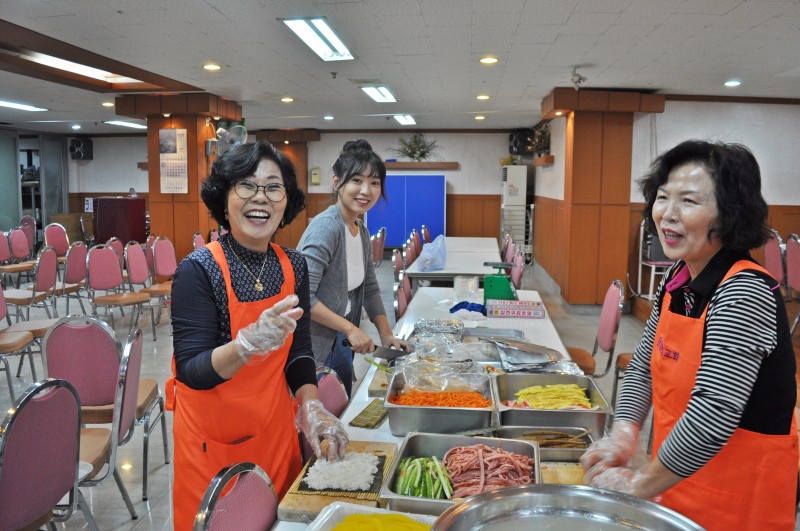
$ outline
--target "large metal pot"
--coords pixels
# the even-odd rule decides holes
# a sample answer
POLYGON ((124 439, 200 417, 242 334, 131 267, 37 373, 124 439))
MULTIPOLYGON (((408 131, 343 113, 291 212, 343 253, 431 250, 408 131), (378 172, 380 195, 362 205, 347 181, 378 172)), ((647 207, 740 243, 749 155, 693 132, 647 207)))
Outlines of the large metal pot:
POLYGON ((595 531, 609 531, 643 529, 650 531, 697 530, 702 531, 703 528, 676 512, 640 498, 612 491, 581 486, 535 484, 496 490, 468 498, 463 502, 448 509, 438 518, 431 531, 518 531, 522 529, 546 529, 554 531, 569 531, 587 529, 595 531))

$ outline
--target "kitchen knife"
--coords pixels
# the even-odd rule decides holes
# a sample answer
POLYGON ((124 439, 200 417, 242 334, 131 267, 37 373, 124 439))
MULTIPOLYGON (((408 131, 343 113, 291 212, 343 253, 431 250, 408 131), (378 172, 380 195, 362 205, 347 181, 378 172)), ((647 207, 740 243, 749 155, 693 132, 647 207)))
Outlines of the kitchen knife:
MULTIPOLYGON (((376 345, 373 352, 369 353, 372 357, 381 359, 392 360, 412 353, 415 351, 412 349, 407 351, 383 347, 376 345)), ((351 346, 350 341, 346 339, 342 341, 342 346, 351 346)))

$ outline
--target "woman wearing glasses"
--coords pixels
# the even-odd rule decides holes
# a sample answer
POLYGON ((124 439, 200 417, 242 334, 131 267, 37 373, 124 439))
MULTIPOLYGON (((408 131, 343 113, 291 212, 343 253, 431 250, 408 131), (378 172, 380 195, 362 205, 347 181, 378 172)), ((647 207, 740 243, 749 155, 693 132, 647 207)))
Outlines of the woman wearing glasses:
POLYGON ((359 218, 368 212, 384 194, 385 164, 365 140, 347 141, 333 168, 333 190, 336 203, 314 218, 301 238, 297 248, 306 256, 309 267, 311 299, 311 333, 314 351, 318 364, 328 366, 337 372, 350 396, 353 376, 353 353, 371 353, 375 347, 371 338, 359 329, 362 307, 377 327, 383 347, 408 348, 406 343, 394 337, 386 316, 371 257, 371 248, 367 228, 359 218))
POLYGON ((173 431, 175 448, 173 497, 175 529, 190 529, 203 494, 213 477, 226 465, 243 461, 254 462, 266 470, 281 498, 302 467, 290 389, 300 404, 296 422, 320 457, 320 440, 327 440, 329 460, 343 456, 348 440, 341 422, 325 410, 319 400, 309 328, 309 278, 305 260, 300 253, 270 243, 275 231, 287 224, 304 208, 305 194, 298 188, 294 168, 286 157, 265 141, 236 146, 218 157, 201 189, 202 198, 215 220, 230 232, 189 255, 178 267, 173 283, 172 302, 173 346, 173 376, 167 384, 168 407, 175 411, 173 431))

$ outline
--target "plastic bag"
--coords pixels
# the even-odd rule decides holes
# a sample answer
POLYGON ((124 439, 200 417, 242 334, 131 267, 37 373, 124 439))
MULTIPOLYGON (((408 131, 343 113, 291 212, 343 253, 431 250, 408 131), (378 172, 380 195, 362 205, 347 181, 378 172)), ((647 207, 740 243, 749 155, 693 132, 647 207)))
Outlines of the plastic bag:
POLYGON ((417 260, 419 261, 419 270, 423 272, 442 270, 446 264, 446 258, 445 239, 444 235, 438 235, 432 242, 425 244, 417 260))
POLYGON ((476 391, 486 395, 489 391, 489 376, 484 373, 468 372, 464 371, 474 371, 475 367, 471 364, 448 364, 432 363, 423 359, 406 360, 402 365, 395 365, 395 371, 402 373, 405 391, 440 392, 453 392, 476 391))

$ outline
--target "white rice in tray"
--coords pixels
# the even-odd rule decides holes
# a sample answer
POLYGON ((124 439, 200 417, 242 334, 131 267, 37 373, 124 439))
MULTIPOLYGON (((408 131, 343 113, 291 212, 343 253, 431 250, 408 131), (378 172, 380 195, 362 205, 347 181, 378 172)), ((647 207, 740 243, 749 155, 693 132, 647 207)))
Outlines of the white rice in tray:
POLYGON ((311 488, 317 490, 324 490, 328 489, 354 491, 358 490, 365 491, 369 489, 378 470, 378 457, 373 454, 350 452, 342 460, 333 462, 318 459, 309 469, 304 481, 311 488))

